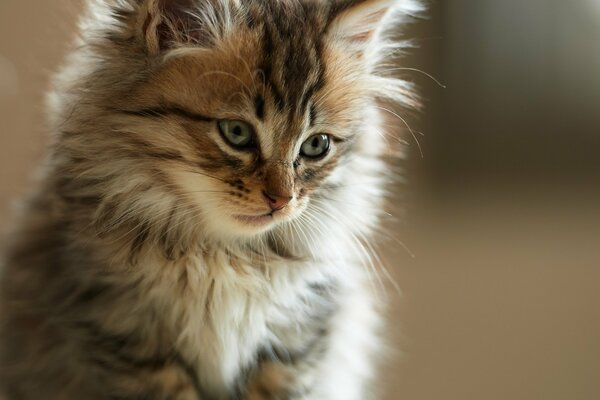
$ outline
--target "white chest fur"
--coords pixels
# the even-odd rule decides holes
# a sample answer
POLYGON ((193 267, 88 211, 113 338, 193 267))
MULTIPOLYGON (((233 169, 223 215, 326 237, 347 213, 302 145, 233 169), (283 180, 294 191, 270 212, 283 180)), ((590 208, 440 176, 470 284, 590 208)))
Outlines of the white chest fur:
POLYGON ((326 285, 332 282, 331 267, 324 265, 313 265, 294 262, 287 263, 279 262, 271 263, 266 271, 238 263, 232 265, 228 256, 218 255, 207 262, 205 257, 192 257, 173 266, 185 269, 186 288, 184 293, 178 293, 176 283, 170 279, 161 279, 153 297, 158 300, 170 325, 176 328, 176 336, 174 345, 181 356, 193 365, 202 386, 214 396, 223 398, 245 368, 252 364, 260 351, 268 351, 273 347, 285 348, 295 345, 305 320, 310 320, 319 309, 329 307, 322 295, 322 290, 314 290, 315 286, 326 285))

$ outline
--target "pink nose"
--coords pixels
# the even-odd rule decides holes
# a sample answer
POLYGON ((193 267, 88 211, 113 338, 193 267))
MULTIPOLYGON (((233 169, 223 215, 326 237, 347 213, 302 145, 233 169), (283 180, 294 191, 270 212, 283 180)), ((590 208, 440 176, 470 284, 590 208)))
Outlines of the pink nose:
POLYGON ((271 194, 263 190, 263 195, 267 201, 270 207, 273 211, 277 211, 281 210, 287 206, 293 197, 286 196, 282 195, 277 195, 271 194))

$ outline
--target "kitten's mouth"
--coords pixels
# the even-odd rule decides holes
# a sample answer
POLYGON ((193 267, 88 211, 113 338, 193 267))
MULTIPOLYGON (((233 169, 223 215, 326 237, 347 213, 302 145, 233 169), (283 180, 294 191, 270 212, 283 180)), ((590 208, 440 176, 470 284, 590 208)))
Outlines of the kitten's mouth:
POLYGON ((233 217, 237 220, 245 224, 253 226, 263 226, 268 224, 273 221, 273 216, 272 212, 267 214, 253 216, 249 215, 234 215, 233 217))

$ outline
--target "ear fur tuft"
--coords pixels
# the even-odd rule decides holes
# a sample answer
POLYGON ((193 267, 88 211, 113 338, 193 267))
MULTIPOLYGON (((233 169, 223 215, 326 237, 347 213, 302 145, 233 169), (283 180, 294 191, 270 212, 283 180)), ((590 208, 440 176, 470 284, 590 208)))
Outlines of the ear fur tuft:
POLYGON ((186 42, 199 40, 200 36, 200 23, 194 16, 194 7, 197 3, 193 0, 143 0, 138 11, 137 30, 143 40, 148 52, 153 55, 171 47, 178 42, 186 42))
POLYGON ((410 42, 398 39, 398 27, 422 14, 425 9, 421 1, 417 0, 338 0, 333 3, 330 25, 329 23, 328 34, 331 39, 343 43, 345 49, 353 53, 364 62, 369 72, 369 78, 372 82, 373 95, 378 98, 388 100, 414 108, 419 108, 419 100, 415 94, 411 84, 390 74, 389 68, 390 62, 407 48, 412 46, 410 42))
POLYGON ((399 11, 405 14, 415 14, 420 13, 423 9, 419 2, 412 0, 340 0, 335 3, 333 7, 333 19, 329 28, 329 33, 335 38, 341 39, 357 45, 365 45, 376 37, 384 24, 384 20, 387 16, 399 11))
MULTIPOLYGON (((127 39, 135 38, 137 43, 142 44, 149 55, 156 55, 182 44, 192 43, 201 45, 211 43, 219 39, 232 25, 231 19, 235 2, 226 0, 221 1, 197 0, 94 0, 91 4, 91 18, 83 22, 82 32, 90 31, 100 32, 107 27, 111 27, 111 35, 118 38, 127 39)), ((93 32, 89 32, 88 36, 93 37, 93 32)))
POLYGON ((358 1, 345 1, 338 4, 337 11, 334 8, 335 16, 330 26, 330 33, 335 37, 355 43, 363 43, 368 41, 373 35, 377 29, 380 23, 389 11, 391 6, 397 1, 393 0, 360 0, 358 1))

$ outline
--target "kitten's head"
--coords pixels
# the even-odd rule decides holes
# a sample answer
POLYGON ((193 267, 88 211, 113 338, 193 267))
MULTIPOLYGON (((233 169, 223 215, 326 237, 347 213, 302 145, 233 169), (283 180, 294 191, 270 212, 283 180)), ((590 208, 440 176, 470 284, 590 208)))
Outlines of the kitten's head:
MULTIPOLYGON (((374 102, 379 97, 407 103, 414 101, 405 82, 377 74, 382 59, 400 47, 381 35, 382 21, 394 21, 420 9, 416 2, 409 0, 101 0, 92 4, 90 16, 82 24, 82 46, 63 76, 59 102, 68 118, 61 122, 63 147, 73 153, 69 173, 88 178, 85 184, 65 186, 86 192, 94 181, 102 182, 97 216, 107 227, 129 219, 135 209, 135 224, 150 226, 175 218, 180 225, 192 220, 206 234, 217 238, 253 237, 301 218, 311 203, 315 214, 325 207, 318 199, 337 209, 332 190, 371 172, 382 144, 374 102)), ((169 235, 163 227, 156 235, 169 235)))

